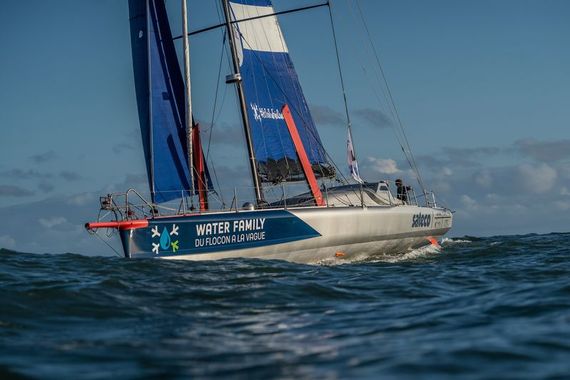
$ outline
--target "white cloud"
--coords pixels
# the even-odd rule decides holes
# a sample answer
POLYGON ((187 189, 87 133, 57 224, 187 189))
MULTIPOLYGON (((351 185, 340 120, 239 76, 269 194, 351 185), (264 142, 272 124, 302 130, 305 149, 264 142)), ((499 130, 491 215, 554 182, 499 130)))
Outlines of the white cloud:
POLYGON ((570 210, 570 202, 568 201, 556 201, 555 204, 556 208, 557 208, 564 211, 569 210, 570 210))
POLYGON ((561 178, 570 179, 570 164, 562 164, 562 165, 558 167, 559 173, 561 178))
POLYGON ((512 215, 526 215, 528 211, 528 207, 526 205, 518 203, 514 203, 510 204, 507 204, 503 206, 504 210, 512 215))
POLYGON ((550 141, 541 141, 534 139, 522 139, 515 142, 514 145, 520 152, 539 161, 552 162, 561 160, 570 157, 570 139, 565 139, 550 141))
POLYGON ((45 218, 41 218, 38 220, 41 225, 47 228, 51 228, 56 226, 67 222, 67 219, 64 217, 58 216, 60 217, 54 217, 46 219, 45 218))
POLYGON ((372 157, 368 157, 369 165, 372 169, 374 171, 378 173, 385 174, 392 174, 397 173, 402 170, 398 169, 396 161, 392 159, 384 159, 372 157))
POLYGON ((16 240, 10 236, 6 235, 2 235, 1 237, 0 235, 0 248, 10 248, 15 247, 16 243, 16 240))
POLYGON ((443 167, 442 170, 442 175, 445 176, 452 176, 453 174, 453 170, 448 167, 443 167))
POLYGON ((440 180, 436 180, 438 181, 432 181, 433 189, 436 193, 448 193, 450 192, 452 188, 450 184, 448 182, 440 180))
POLYGON ((556 170, 545 163, 536 165, 526 164, 520 165, 517 169, 522 186, 528 191, 532 193, 543 193, 552 189, 555 184, 557 178, 557 174, 556 170))
POLYGON ((92 193, 83 193, 72 196, 65 202, 72 205, 81 206, 82 206, 88 203, 93 200, 94 200, 94 194, 92 193))
POLYGON ((570 191, 567 187, 563 186, 565 187, 562 187, 560 191, 560 195, 566 196, 570 196, 570 191))
POLYGON ((493 183, 493 179, 489 171, 487 170, 483 170, 475 175, 475 182, 482 187, 487 188, 491 187, 493 183))
POLYGON ((476 210, 478 207, 478 205, 477 201, 465 194, 461 196, 460 200, 464 207, 469 210, 476 210))

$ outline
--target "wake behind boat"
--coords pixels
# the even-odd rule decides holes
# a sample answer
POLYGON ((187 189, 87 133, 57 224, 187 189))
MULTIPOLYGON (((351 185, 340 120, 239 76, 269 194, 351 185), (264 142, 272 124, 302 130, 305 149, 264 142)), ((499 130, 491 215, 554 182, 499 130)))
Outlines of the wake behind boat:
MULTIPOLYGON (((131 38, 138 106, 151 200, 146 200, 132 189, 123 194, 110 194, 101 198, 101 210, 97 222, 87 223, 86 228, 91 231, 106 228, 119 230, 125 258, 154 257, 173 259, 206 260, 239 257, 289 260, 299 262, 316 262, 333 258, 358 259, 378 255, 398 255, 435 242, 452 227, 452 213, 437 205, 433 194, 426 191, 415 167, 422 194, 416 197, 414 190, 400 182, 395 197, 387 181, 367 183, 360 179, 351 131, 350 116, 346 106, 348 164, 354 184, 346 180, 325 151, 301 88, 274 10, 269 0, 221 0, 225 22, 214 27, 224 28, 231 53, 233 72, 226 77, 226 83, 236 86, 252 181, 253 199, 241 205, 236 191, 230 206, 212 207, 216 194, 202 148, 199 127, 192 118, 186 3, 182 0, 184 60, 184 78, 180 69, 169 22, 164 0, 130 0, 131 38), (291 197, 286 196, 286 185, 305 182, 310 191, 291 197), (333 181, 344 182, 341 186, 326 186, 333 181)), ((339 59, 339 73, 344 90, 339 59)))

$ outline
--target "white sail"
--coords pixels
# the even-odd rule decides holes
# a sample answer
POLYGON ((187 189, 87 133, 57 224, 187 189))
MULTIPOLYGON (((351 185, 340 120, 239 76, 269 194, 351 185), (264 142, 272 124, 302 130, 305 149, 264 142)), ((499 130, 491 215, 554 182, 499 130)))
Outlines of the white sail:
POLYGON ((361 179, 359 172, 358 164, 355 153, 354 154, 354 149, 352 141, 352 134, 350 128, 346 130, 348 135, 347 138, 347 159, 350 173, 353 179, 359 183, 365 182, 361 179))

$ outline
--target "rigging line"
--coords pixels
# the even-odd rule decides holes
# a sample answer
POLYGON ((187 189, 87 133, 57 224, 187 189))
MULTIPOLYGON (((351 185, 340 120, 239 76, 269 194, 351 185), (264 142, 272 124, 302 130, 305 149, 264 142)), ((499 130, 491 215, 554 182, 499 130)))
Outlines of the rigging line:
MULTIPOLYGON (((392 118, 392 123, 390 125, 396 136, 397 140, 401 147, 403 145, 398 134, 399 130, 397 128, 396 121, 396 117, 390 103, 385 91, 382 88, 383 99, 378 93, 376 86, 372 86, 373 80, 366 82, 376 97, 381 109, 385 106, 392 118)), ((351 5, 349 9, 350 9, 352 17, 356 20, 356 18, 351 3, 348 2, 349 0, 346 3, 351 5)), ((374 70, 375 78, 381 86, 381 81, 377 71, 374 70)), ((365 75, 368 77, 368 71, 365 66, 361 63, 361 67, 365 75)), ((366 45, 362 39, 363 45, 366 45)), ((368 51, 370 53, 369 48, 368 51)))
POLYGON ((418 182, 425 195, 426 191, 423 181, 413 154, 408 140, 406 135, 404 126, 399 115, 398 110, 396 106, 389 86, 382 66, 375 46, 372 41, 371 35, 360 6, 357 0, 356 5, 367 34, 379 68, 387 90, 392 106, 394 109, 398 123, 402 129, 402 133, 404 137, 408 151, 413 163, 413 169, 417 177, 418 182))
MULTIPOLYGON (((397 124, 396 119, 394 112, 390 106, 386 95, 384 91, 382 91, 386 102, 385 104, 389 112, 391 117, 390 124, 390 128, 394 134, 395 138, 403 153, 411 168, 412 167, 411 163, 407 154, 405 150, 403 139, 400 133, 401 132, 397 124)), ((368 72, 364 66, 365 65, 360 65, 365 75, 369 80, 367 83, 376 98, 381 110, 383 105, 381 96, 378 93, 377 87, 372 85, 373 81, 372 78, 369 77, 368 72)), ((376 79, 380 82, 378 75, 376 75, 376 79)))
MULTIPOLYGON (((386 91, 382 91, 386 107, 392 116, 395 123, 396 119, 396 115, 394 113, 394 111, 390 105, 389 99, 386 93, 386 91)), ((356 19, 353 2, 350 0, 346 0, 346 2, 349 7, 351 14, 356 22, 356 19)), ((383 104, 382 100, 376 91, 376 87, 372 86, 369 81, 369 85, 378 99, 380 105, 383 104)), ((376 70, 373 71, 379 84, 382 86, 382 82, 376 70)), ((371 53, 369 44, 367 45, 361 36, 361 42, 368 47, 368 53, 371 53)), ((367 76, 368 73, 364 65, 361 64, 361 67, 367 76)), ((395 132, 397 130, 394 128, 395 132)))
MULTIPOLYGON (((229 62, 229 56, 227 56, 227 49, 225 42, 227 35, 227 31, 222 29, 222 45, 218 70, 218 74, 215 98, 212 111, 212 115, 208 139, 208 143, 207 152, 205 160, 211 168, 214 176, 215 186, 218 188, 219 192, 213 191, 221 202, 223 207, 225 207, 225 201, 217 173, 216 166, 210 156, 210 149, 214 126, 217 119, 221 113, 225 101, 227 90, 227 86, 224 86, 224 91, 218 116, 215 116, 216 107, 218 98, 221 74, 224 53, 225 52, 229 62)), ((221 11, 219 2, 216 2, 216 10, 220 23, 222 19, 221 11)))
MULTIPOLYGON (((402 137, 398 134, 399 130, 396 124, 396 120, 395 116, 391 110, 392 119, 390 121, 390 128, 393 132, 399 145, 403 152, 406 158, 411 167, 411 161, 410 163, 404 147, 404 143, 401 141, 402 137)), ((370 82, 368 82, 368 84, 373 92, 380 105, 382 105, 382 100, 377 91, 375 87, 370 84, 370 82)), ((368 73, 364 67, 363 65, 362 68, 364 72, 368 79, 368 73)))
MULTIPOLYGON (((240 24, 238 23, 259 19, 274 16, 292 13, 322 7, 328 5, 328 1, 325 3, 318 4, 297 8, 275 12, 274 13, 255 16, 238 20, 234 20, 229 23, 233 24, 240 24)), ((202 33, 222 27, 226 26, 226 23, 219 23, 219 24, 207 27, 194 31, 188 33, 188 36, 191 36, 202 33)), ((182 35, 173 38, 174 41, 183 37, 182 35)))
MULTIPOLYGON (((215 122, 215 112, 217 103, 221 71, 221 67, 223 60, 224 49, 224 45, 222 45, 222 50, 221 52, 217 83, 216 92, 214 104, 212 111, 212 117, 210 125, 209 133, 208 138, 207 153, 205 159, 206 162, 209 162, 209 166, 210 166, 214 175, 215 186, 220 190, 219 197, 223 205, 225 202, 221 191, 221 187, 217 173, 216 166, 213 161, 210 157, 210 151, 211 143, 215 122)), ((226 92, 224 91, 222 102, 222 107, 224 102, 226 92)), ((218 194, 217 192, 214 193, 218 194)))
MULTIPOLYGON (((379 83, 384 85, 386 91, 384 94, 388 108, 393 117, 395 122, 397 122, 396 126, 400 128, 401 137, 397 132, 397 128, 393 128, 397 139, 399 143, 405 158, 416 177, 420 186, 424 190, 422 179, 416 164, 402 123, 397 112, 394 101, 385 94, 387 93, 391 93, 389 88, 379 60, 378 55, 373 44, 367 25, 360 10, 360 16, 362 23, 365 27, 368 35, 369 45, 371 45, 375 57, 380 70, 383 81, 378 77, 378 73, 376 73, 379 83)), ((353 13, 353 6, 351 1, 351 13, 353 13)), ((378 96, 374 88, 375 95, 378 96)), ((363 66, 363 70, 366 71, 363 66)))
MULTIPOLYGON (((391 115, 393 123, 390 123, 391 128, 390 128, 393 132, 400 147, 409 166, 413 169, 413 166, 407 153, 404 146, 406 144, 402 141, 403 137, 399 134, 400 130, 396 122, 396 115, 395 115, 385 91, 382 91, 384 96, 384 100, 387 108, 391 115)), ((377 88, 371 84, 373 81, 368 81, 367 83, 381 106, 383 105, 382 99, 378 93, 377 88)), ((352 17, 356 20, 356 17, 353 8, 352 2, 346 0, 347 4, 351 12, 352 17)), ((368 72, 365 67, 365 66, 361 64, 361 67, 367 78, 368 76, 368 72)), ((375 72, 377 81, 381 84, 380 78, 377 72, 375 72)), ((364 42, 363 45, 367 45, 364 42)))
MULTIPOLYGON (((223 28, 222 33, 222 45, 220 56, 220 60, 218 68, 218 75, 215 101, 217 102, 218 93, 218 89, 220 85, 220 81, 222 73, 222 67, 224 56, 226 57, 227 65, 231 67, 231 61, 229 49, 225 43, 227 38, 227 30, 223 28)), ((222 101, 219 109, 217 115, 214 116, 216 109, 216 104, 212 110, 211 129, 212 129, 220 116, 224 105, 227 91, 227 86, 224 86, 224 92, 222 96, 222 101)), ((222 22, 223 16, 222 17, 223 10, 221 10, 221 4, 218 2, 216 2, 216 9, 219 21, 222 22)))
MULTIPOLYGON (((388 89, 385 88, 385 85, 378 74, 379 73, 375 70, 376 79, 377 79, 380 85, 384 87, 382 91, 385 99, 386 105, 392 117, 395 124, 392 126, 397 140, 411 168, 413 169, 413 165, 411 164, 410 159, 407 154, 405 146, 405 137, 402 130, 401 131, 401 126, 397 124, 397 117, 391 102, 387 95, 388 89)), ((356 19, 353 8, 355 7, 352 1, 346 0, 350 7, 351 15, 356 19)), ((374 86, 370 86, 381 104, 382 102, 374 86)), ((363 64, 361 66, 366 75, 367 72, 363 64)), ((374 54, 371 50, 368 43, 368 52, 374 54)), ((364 42, 363 45, 367 45, 364 42)))
MULTIPOLYGON (((349 110, 347 100, 345 85, 344 78, 342 72, 338 43, 336 35, 336 30, 332 13, 332 5, 329 1, 329 7, 328 7, 332 33, 336 56, 338 70, 342 92, 347 123, 347 127, 350 133, 351 129, 351 123, 349 110)), ((357 154, 354 152, 355 158, 357 154)))
POLYGON ((223 33, 222 46, 219 63, 218 68, 217 83, 215 92, 211 118, 209 133, 206 158, 207 160, 209 157, 211 142, 214 126, 214 121, 215 117, 218 98, 219 92, 221 75, 223 59, 225 50, 225 33, 223 33))
MULTIPOLYGON (((335 49, 338 70, 339 74, 343 97, 346 116, 347 121, 347 125, 348 139, 347 144, 351 143, 351 153, 355 161, 357 162, 357 157, 356 150, 352 133, 352 129, 345 87, 341 64, 339 51, 338 44, 332 11, 332 5, 329 0, 328 12, 330 19, 331 27, 335 49)), ((360 192, 362 192, 362 179, 360 179, 360 174, 356 171, 356 175, 360 180, 360 192)), ((349 149, 348 145, 346 149, 349 149)), ((352 166, 352 163, 349 164, 352 166)))
POLYGON ((95 236, 102 242, 114 251, 114 252, 118 257, 122 257, 122 255, 113 247, 107 242, 99 235, 98 234, 96 230, 93 234, 95 236))

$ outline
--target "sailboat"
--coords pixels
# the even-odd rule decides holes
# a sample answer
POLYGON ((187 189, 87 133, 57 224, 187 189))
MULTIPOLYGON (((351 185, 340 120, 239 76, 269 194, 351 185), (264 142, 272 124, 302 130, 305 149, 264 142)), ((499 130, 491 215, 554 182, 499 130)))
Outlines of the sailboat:
POLYGON ((253 192, 250 201, 239 206, 236 196, 230 206, 214 208, 210 199, 215 190, 201 144, 199 125, 192 118, 186 2, 182 0, 184 71, 180 68, 164 0, 129 0, 132 52, 138 110, 151 197, 148 201, 133 188, 122 194, 111 194, 101 197, 101 209, 97 221, 86 224, 87 230, 118 229, 125 257, 191 260, 209 260, 231 258, 277 259, 305 263, 316 263, 328 260, 355 260, 380 255, 399 255, 436 242, 452 227, 452 211, 436 204, 434 195, 425 191, 418 197, 410 187, 400 187, 396 196, 388 181, 366 182, 360 179, 350 125, 347 140, 348 164, 352 180, 337 186, 326 186, 325 181, 341 176, 324 148, 305 98, 277 18, 280 13, 275 11, 270 0, 220 0, 225 22, 211 28, 224 28, 231 55, 232 71, 226 78, 226 83, 236 88, 253 192), (266 197, 267 188, 305 182, 309 190, 294 196, 271 200, 266 197), (164 207, 174 202, 178 207, 164 207))

